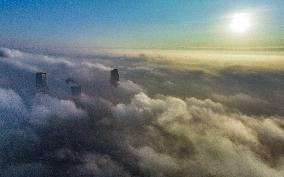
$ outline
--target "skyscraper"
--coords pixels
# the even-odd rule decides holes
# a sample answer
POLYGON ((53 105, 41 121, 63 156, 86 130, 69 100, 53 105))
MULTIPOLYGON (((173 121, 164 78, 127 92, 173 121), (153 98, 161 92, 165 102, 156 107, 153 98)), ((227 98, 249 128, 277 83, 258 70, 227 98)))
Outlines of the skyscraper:
POLYGON ((48 92, 47 81, 47 73, 41 72, 37 72, 36 75, 36 87, 37 93, 46 93, 48 92))
POLYGON ((111 85, 117 87, 118 86, 119 76, 118 69, 114 69, 112 70, 111 71, 111 78, 110 79, 111 85))

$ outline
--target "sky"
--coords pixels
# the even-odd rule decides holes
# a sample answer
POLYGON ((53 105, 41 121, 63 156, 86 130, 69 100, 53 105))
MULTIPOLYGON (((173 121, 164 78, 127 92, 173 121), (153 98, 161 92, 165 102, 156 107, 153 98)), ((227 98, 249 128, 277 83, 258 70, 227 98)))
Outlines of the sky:
POLYGON ((284 29, 284 0, 278 0, 112 0, 56 0, 0 0, 0 177, 49 177, 53 176, 68 177, 183 177, 187 176, 194 177, 284 177, 284 29), (46 74, 45 83, 38 83, 38 72, 46 74), (113 69, 118 69, 119 79, 114 83, 112 73, 113 69), (82 88, 74 95, 74 88, 82 88))
POLYGON ((262 0, 236 1, 220 0, 216 1, 206 0, 179 0, 175 1, 167 0, 144 1, 134 0, 129 1, 125 0, 101 0, 97 1, 53 0, 46 1, 42 0, 35 1, 29 0, 16 0, 12 1, 6 0, 0 0, 0 7, 1 14, 0 19, 0 42, 2 46, 15 47, 37 47, 42 46, 71 47, 124 48, 161 48, 172 49, 233 47, 242 48, 258 47, 265 48, 284 47, 284 2, 281 0, 262 0), (237 34, 229 29, 232 15, 243 13, 249 14, 250 22, 250 28, 245 32, 241 34, 237 34))

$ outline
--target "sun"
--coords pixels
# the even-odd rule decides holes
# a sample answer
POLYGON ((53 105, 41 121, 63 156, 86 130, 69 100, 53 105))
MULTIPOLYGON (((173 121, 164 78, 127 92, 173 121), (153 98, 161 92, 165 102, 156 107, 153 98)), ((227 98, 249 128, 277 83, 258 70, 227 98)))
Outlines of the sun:
POLYGON ((236 14, 231 17, 230 26, 231 31, 235 32, 236 33, 242 33, 246 32, 250 29, 251 25, 251 19, 249 14, 245 13, 239 13, 241 14, 236 14))

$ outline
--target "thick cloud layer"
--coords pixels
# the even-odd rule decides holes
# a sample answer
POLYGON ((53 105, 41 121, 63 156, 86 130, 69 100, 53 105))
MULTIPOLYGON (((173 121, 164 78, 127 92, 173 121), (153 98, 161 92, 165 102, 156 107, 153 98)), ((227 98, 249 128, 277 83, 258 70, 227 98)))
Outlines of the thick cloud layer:
MULTIPOLYGON (((114 117, 121 119, 132 119, 127 121, 139 120, 144 128, 141 132, 136 132, 138 136, 142 136, 140 141, 146 143, 141 147, 135 148, 133 152, 140 157, 139 165, 143 168, 150 170, 153 176, 185 176, 190 173, 193 176, 283 176, 283 149, 284 141, 283 120, 276 117, 251 117, 238 113, 232 112, 220 104, 209 100, 199 100, 194 98, 190 98, 183 100, 172 97, 160 97, 156 99, 152 99, 142 93, 134 97, 129 105, 120 104, 113 108, 114 117), (141 118, 146 121, 141 122, 141 118)), ((129 141, 137 141, 131 135, 129 141)))
MULTIPOLYGON (((172 68, 171 62, 162 64, 162 60, 141 55, 136 57, 104 56, 56 57, 45 55, 33 54, 5 48, 0 48, 0 176, 8 177, 35 176, 103 176, 156 176, 192 176, 225 177, 229 176, 260 177, 280 177, 284 175, 284 128, 283 109, 280 104, 284 94, 280 89, 283 85, 283 73, 270 68, 259 70, 253 66, 249 74, 243 65, 232 70, 231 66, 212 70, 210 65, 202 70, 187 70, 172 68), (49 94, 35 93, 35 72, 47 72, 49 94), (64 81, 69 78, 82 87, 83 94, 79 97, 71 97, 69 85, 64 81), (118 87, 112 87, 110 83, 110 69, 119 68, 121 78, 118 87), (265 90, 277 87, 268 94, 265 90), (239 85, 228 86, 238 80, 239 85), (261 80, 255 81, 255 76, 261 80), (213 86, 213 81, 219 85, 213 86), (260 85, 269 83, 274 85, 260 85), (212 90, 207 89, 212 85, 212 90)), ((205 66, 202 62, 194 65, 205 66)))

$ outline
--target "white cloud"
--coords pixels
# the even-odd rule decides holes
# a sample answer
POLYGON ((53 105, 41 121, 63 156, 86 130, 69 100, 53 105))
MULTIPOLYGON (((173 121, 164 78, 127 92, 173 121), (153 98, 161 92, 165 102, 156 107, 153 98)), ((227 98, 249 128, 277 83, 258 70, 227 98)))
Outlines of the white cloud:
MULTIPOLYGON (((207 170, 207 175, 228 176, 283 176, 283 171, 271 167, 265 159, 266 157, 275 158, 268 152, 273 149, 276 150, 270 142, 262 142, 263 137, 266 141, 267 136, 273 136, 273 142, 278 142, 277 148, 280 148, 284 142, 284 133, 282 128, 275 123, 274 118, 283 123, 283 120, 270 117, 265 119, 262 117, 249 117, 241 114, 237 114, 225 109, 220 103, 216 103, 210 100, 199 100, 195 98, 190 98, 185 101, 171 97, 162 97, 155 99, 151 99, 146 95, 141 93, 134 97, 129 105, 117 105, 114 109, 114 116, 124 121, 128 121, 132 118, 136 118, 136 120, 143 119, 147 117, 153 121, 155 125, 163 129, 163 131, 178 137, 182 136, 193 143, 192 145, 196 150, 195 154, 191 154, 194 158, 190 158, 185 161, 181 159, 177 159, 177 163, 181 163, 184 167, 189 168, 191 172, 195 170, 190 167, 190 161, 199 164, 207 170), (127 117, 129 119, 122 119, 123 117, 127 117)), ((154 163, 159 164, 158 159, 166 159, 171 164, 172 157, 155 154, 152 148, 146 148, 146 150, 141 149, 141 163, 148 168, 154 163)), ((283 168, 284 164, 277 161, 277 166, 283 168)), ((163 147, 161 151, 167 152, 168 147, 163 147)), ((283 151, 279 150, 280 156, 284 155, 283 151)), ((173 141, 170 146, 175 146, 175 142, 173 141)), ((153 165, 153 171, 158 168, 153 165)), ((180 171, 187 171, 185 168, 180 171)), ((168 137, 158 137, 163 139, 168 137)), ((189 149, 193 147, 188 146, 189 149)), ((169 165, 173 167, 176 165, 169 165)), ((202 172, 195 172, 200 174, 202 172)))
POLYGON ((138 156, 141 160, 138 164, 142 167, 141 168, 149 169, 152 171, 152 175, 157 177, 162 176, 160 177, 171 174, 174 175, 180 168, 175 159, 166 154, 155 152, 151 147, 145 146, 138 149, 133 149, 133 153, 138 156))
POLYGON ((14 49, 12 49, 0 47, 0 57, 13 58, 17 57, 21 57, 23 54, 22 52, 14 49))
POLYGON ((54 98, 48 95, 46 95, 38 94, 33 101, 32 109, 31 114, 31 121, 37 123, 41 124, 45 124, 47 119, 51 117, 62 118, 70 119, 75 118, 80 118, 85 116, 85 112, 81 109, 76 107, 75 103, 70 100, 61 100, 57 98, 54 98))
POLYGON ((82 64, 88 67, 101 70, 105 71, 109 71, 113 68, 105 66, 103 64, 97 63, 83 62, 82 63, 82 64))

